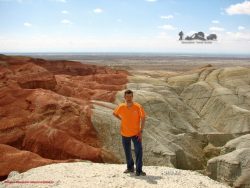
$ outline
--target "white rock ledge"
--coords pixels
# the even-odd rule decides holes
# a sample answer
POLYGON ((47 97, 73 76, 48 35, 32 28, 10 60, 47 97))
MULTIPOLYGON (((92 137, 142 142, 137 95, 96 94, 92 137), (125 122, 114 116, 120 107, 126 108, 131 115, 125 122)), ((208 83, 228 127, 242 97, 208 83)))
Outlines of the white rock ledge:
POLYGON ((34 188, 32 187, 40 188, 55 187, 68 188, 72 187, 76 188, 91 187, 95 188, 100 187, 104 188, 107 187, 133 187, 137 188, 152 187, 185 188, 201 188, 205 187, 218 188, 227 188, 228 186, 215 181, 206 176, 204 176, 196 172, 185 170, 181 170, 167 167, 155 166, 144 166, 144 170, 147 174, 147 176, 136 176, 133 174, 124 174, 123 172, 125 169, 126 165, 122 164, 106 164, 82 162, 76 162, 74 163, 61 163, 44 166, 32 169, 26 172, 15 175, 0 183, 0 187, 13 188, 34 188))

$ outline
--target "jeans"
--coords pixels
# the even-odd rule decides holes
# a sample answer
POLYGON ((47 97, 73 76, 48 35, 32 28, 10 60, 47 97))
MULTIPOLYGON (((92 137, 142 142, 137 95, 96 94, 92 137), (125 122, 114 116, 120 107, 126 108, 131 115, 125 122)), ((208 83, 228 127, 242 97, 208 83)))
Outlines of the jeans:
POLYGON ((134 161, 132 157, 131 146, 131 139, 133 142, 135 151, 136 163, 136 171, 138 172, 142 172, 142 164, 143 166, 142 157, 143 153, 142 148, 142 142, 138 140, 138 138, 137 136, 127 137, 122 136, 122 142, 126 158, 127 165, 127 169, 133 169, 134 167, 134 161))

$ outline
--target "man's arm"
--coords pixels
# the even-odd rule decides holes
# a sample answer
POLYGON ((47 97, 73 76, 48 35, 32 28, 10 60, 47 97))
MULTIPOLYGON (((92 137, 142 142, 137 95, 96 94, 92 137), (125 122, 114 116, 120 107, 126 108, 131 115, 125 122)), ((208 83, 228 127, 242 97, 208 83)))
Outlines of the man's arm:
POLYGON ((113 112, 113 115, 120 120, 121 120, 121 117, 113 112))
POLYGON ((142 140, 142 134, 145 124, 145 117, 142 117, 141 120, 141 129, 139 133, 137 134, 138 140, 139 141, 141 142, 142 140))
POLYGON ((143 131, 145 124, 145 115, 146 115, 143 107, 140 107, 140 115, 141 123, 140 121, 141 125, 141 133, 143 131))
POLYGON ((145 124, 145 117, 141 118, 141 131, 143 131, 145 124))

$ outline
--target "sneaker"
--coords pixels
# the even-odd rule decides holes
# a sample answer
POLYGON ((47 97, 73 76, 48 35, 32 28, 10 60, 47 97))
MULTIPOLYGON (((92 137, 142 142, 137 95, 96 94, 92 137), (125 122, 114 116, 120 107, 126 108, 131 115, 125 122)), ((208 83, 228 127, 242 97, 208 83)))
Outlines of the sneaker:
POLYGON ((133 173, 134 172, 134 168, 130 169, 127 169, 123 172, 126 173, 133 173))
POLYGON ((139 176, 146 176, 146 173, 142 171, 140 172, 136 172, 136 174, 134 175, 139 176))

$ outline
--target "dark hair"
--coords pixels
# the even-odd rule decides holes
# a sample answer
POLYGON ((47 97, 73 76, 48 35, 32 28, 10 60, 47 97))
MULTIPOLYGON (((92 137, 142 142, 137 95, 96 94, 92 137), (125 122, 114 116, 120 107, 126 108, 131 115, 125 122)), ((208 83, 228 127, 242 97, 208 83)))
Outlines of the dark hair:
POLYGON ((133 96, 133 91, 131 90, 127 90, 124 92, 124 96, 128 94, 132 94, 133 96))

